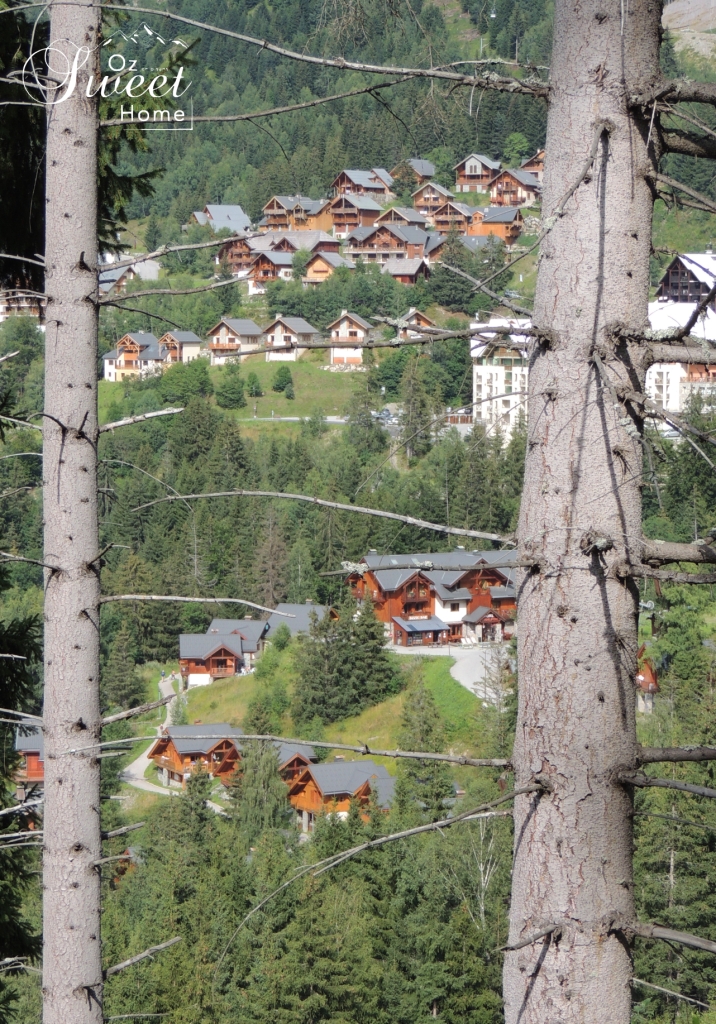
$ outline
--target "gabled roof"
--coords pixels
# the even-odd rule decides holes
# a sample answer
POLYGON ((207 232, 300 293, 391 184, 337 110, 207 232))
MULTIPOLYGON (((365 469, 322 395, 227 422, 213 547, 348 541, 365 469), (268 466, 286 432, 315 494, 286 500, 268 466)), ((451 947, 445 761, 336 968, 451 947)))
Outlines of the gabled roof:
POLYGON ((267 624, 266 620, 242 619, 213 619, 207 631, 206 636, 218 639, 225 637, 233 638, 240 637, 242 641, 241 645, 243 653, 253 653, 259 649, 259 643, 267 630, 267 624))
POLYGON ((498 207, 489 207, 484 210, 482 219, 482 223, 511 223, 522 217, 521 210, 517 207, 496 206, 498 207))
POLYGON ((711 253, 685 253, 677 256, 670 266, 677 260, 681 261, 697 279, 701 283, 706 284, 711 288, 716 280, 716 256, 711 253))
POLYGON ((393 276, 414 275, 425 265, 424 260, 419 257, 408 259, 399 259, 391 258, 384 262, 381 272, 385 274, 389 274, 393 276))
POLYGON ((332 201, 332 205, 342 202, 352 206, 357 209, 367 211, 382 211, 382 207, 368 196, 350 193, 343 195, 339 195, 332 201))
POLYGON ((174 341, 181 344, 201 344, 201 340, 193 331, 177 331, 175 330, 166 332, 162 337, 161 342, 166 338, 170 338, 174 341))
POLYGON ((415 172, 418 175, 422 177, 432 177, 435 173, 435 165, 428 160, 422 159, 412 158, 405 161, 415 172))
POLYGON ((327 331, 339 324, 344 318, 349 318, 359 326, 366 330, 372 330, 373 326, 368 322, 357 314, 345 311, 341 313, 341 315, 332 322, 327 325, 326 330, 327 331))
POLYGON ((405 568, 412 571, 425 570, 432 572, 439 570, 454 571, 460 570, 465 571, 481 564, 499 561, 501 563, 514 563, 517 559, 517 553, 513 550, 496 551, 492 550, 478 550, 468 551, 459 548, 446 552, 435 552, 380 555, 374 552, 368 552, 361 560, 370 570, 405 568))
POLYGON ((435 216, 448 206, 453 208, 469 219, 472 219, 474 213, 480 214, 479 208, 473 207, 455 200, 449 200, 435 211, 435 216))
POLYGON ((394 180, 391 174, 385 168, 379 167, 375 167, 371 169, 371 173, 378 178, 389 188, 392 186, 394 180))
POLYGON ((453 170, 455 170, 463 165, 471 158, 475 158, 491 170, 499 170, 500 166, 501 166, 500 161, 496 161, 484 155, 475 153, 471 153, 453 167, 453 170))
POLYGON ((392 207, 387 210, 378 218, 378 222, 385 223, 389 223, 383 218, 387 218, 394 214, 399 214, 404 220, 410 224, 421 225, 427 223, 427 219, 425 215, 412 208, 400 207, 392 207))
MULTIPOLYGON (((401 315, 400 319, 406 321, 416 320, 419 316, 423 318, 427 321, 427 326, 437 326, 434 321, 423 312, 414 307, 410 307, 405 314, 401 315)), ((386 557, 391 558, 395 556, 377 556, 380 557, 386 557)), ((404 556, 410 558, 414 556, 404 556)))
POLYGON ((536 153, 522 161, 520 166, 523 167, 532 162, 536 160, 540 160, 544 161, 545 153, 545 149, 539 149, 536 153))
POLYGON ((486 606, 482 606, 477 608, 463 618, 463 621, 471 624, 477 624, 487 617, 491 616, 497 619, 501 619, 501 616, 491 608, 486 606))
POLYGON ((17 752, 30 753, 38 753, 40 760, 44 760, 44 735, 40 727, 32 726, 24 726, 16 730, 15 739, 15 749, 17 752))
POLYGON ((311 744, 287 743, 280 743, 276 742, 274 745, 278 751, 279 766, 283 766, 290 760, 297 755, 304 757, 307 761, 311 762, 315 761, 316 757, 315 749, 311 744))
POLYGON ((286 209, 291 211, 300 206, 305 209, 306 204, 312 204, 314 201, 307 197, 299 195, 273 195, 263 207, 264 211, 268 205, 274 201, 286 209))
POLYGON ((379 783, 385 783, 384 793, 392 789, 389 784, 394 780, 384 767, 370 760, 335 762, 314 765, 306 768, 303 777, 309 772, 324 797, 337 797, 343 795, 352 795, 368 781, 377 788, 380 798, 379 783))
POLYGON ((346 267, 349 269, 355 269, 355 262, 334 252, 322 252, 318 251, 307 262, 306 267, 310 266, 317 259, 322 259, 327 263, 335 268, 342 267, 346 267))
POLYGON ((223 324, 229 327, 235 334, 245 336, 259 336, 263 333, 261 329, 253 320, 247 319, 223 318, 206 333, 209 334, 216 330, 223 324))
POLYGON ((454 194, 447 188, 434 181, 425 182, 411 194, 414 196, 423 191, 428 187, 430 187, 443 196, 448 199, 454 198, 454 194))
POLYGON ((541 186, 539 180, 530 172, 519 169, 507 168, 502 170, 501 174, 509 174, 512 176, 524 186, 534 189, 536 191, 541 191, 541 186))
POLYGON ((435 589, 437 595, 443 603, 451 601, 471 600, 472 594, 468 588, 457 588, 453 590, 438 583, 434 583, 435 589))
POLYGON ((516 595, 515 588, 512 586, 495 586, 489 588, 492 599, 514 599, 516 595))
POLYGON ((243 735, 243 730, 237 727, 233 727, 227 723, 209 723, 183 726, 169 726, 166 730, 166 735, 173 743, 178 753, 182 754, 197 753, 205 753, 213 748, 219 742, 224 739, 229 739, 235 742, 243 735))
POLYGON ((129 273, 133 271, 133 267, 127 266, 119 268, 109 266, 99 272, 98 279, 100 290, 109 290, 120 280, 129 273))
POLYGON ((251 225, 250 219, 245 213, 240 205, 222 205, 206 204, 204 211, 209 217, 209 221, 214 231, 227 228, 233 232, 247 230, 251 225))
POLYGON ((264 333, 269 332, 277 323, 281 322, 291 332, 298 335, 307 334, 315 334, 319 333, 318 329, 314 327, 304 319, 299 317, 283 316, 278 316, 264 329, 264 333))
POLYGON ((269 231, 248 240, 249 249, 256 252, 273 249, 284 240, 289 241, 297 249, 305 249, 312 250, 321 245, 327 243, 337 244, 337 240, 323 230, 292 231, 287 229, 282 231, 269 231))
POLYGON ((275 266, 280 267, 287 267, 292 266, 293 258, 293 254, 289 252, 266 250, 262 250, 257 255, 257 260, 262 258, 266 259, 275 266))
POLYGON ((345 169, 334 179, 333 186, 338 179, 343 174, 354 184, 362 188, 374 190, 378 191, 382 191, 382 186, 390 187, 393 180, 387 170, 379 168, 375 168, 370 171, 358 169, 345 169), (380 183, 374 181, 375 177, 380 178, 380 183))
MULTIPOLYGON (((127 333, 120 338, 120 342, 129 336, 133 343, 139 346, 139 360, 151 362, 149 361, 159 362, 164 361, 165 354, 157 339, 154 335, 149 333, 138 332, 136 333, 127 333)), ((117 348, 119 351, 119 343, 117 348)))
POLYGON ((470 252, 474 253, 488 242, 488 236, 483 236, 461 235, 460 240, 464 247, 468 249, 470 252))
POLYGON ((309 633, 311 612, 315 612, 320 621, 329 610, 328 607, 312 603, 299 604, 291 603, 279 603, 274 611, 284 613, 284 615, 273 614, 268 618, 269 629, 266 635, 269 640, 281 624, 286 624, 293 636, 300 632, 309 633), (291 614, 292 618, 284 617, 291 614))
POLYGON ((436 631, 443 631, 449 628, 446 623, 435 616, 426 619, 410 620, 406 620, 397 616, 393 619, 402 629, 409 633, 416 633, 436 631))
MULTIPOLYGON (((442 245, 446 241, 447 236, 440 233, 432 232, 427 234, 427 236, 424 247, 424 254, 427 256, 442 245)), ((468 237, 479 237, 477 236, 460 236, 463 240, 468 237)))
POLYGON ((179 658, 184 659, 206 660, 218 650, 224 648, 237 657, 242 657, 244 652, 242 637, 237 634, 232 635, 206 634, 179 634, 179 658))

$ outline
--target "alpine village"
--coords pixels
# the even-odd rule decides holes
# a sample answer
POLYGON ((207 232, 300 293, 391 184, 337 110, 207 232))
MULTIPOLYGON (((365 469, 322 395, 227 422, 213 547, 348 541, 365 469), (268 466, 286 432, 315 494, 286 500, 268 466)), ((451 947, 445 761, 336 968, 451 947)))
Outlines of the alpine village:
MULTIPOLYGON (((549 295, 542 283, 568 220, 577 236, 609 191, 618 128, 593 113, 581 152, 551 122, 556 85, 589 74, 597 94, 617 88, 617 71, 585 48, 582 67, 555 66, 564 10, 543 0, 236 0, 119 7, 96 12, 100 47, 72 43, 72 4, 40 6, 0 3, 0 689, 2 744, 0 819, 0 1024, 87 1024, 148 1019, 183 1024, 706 1024, 716 1022, 716 577, 704 563, 716 563, 716 180, 704 155, 713 156, 716 12, 698 0, 672 0, 663 8, 659 62, 672 90, 644 85, 636 151, 654 153, 652 239, 638 320, 652 358, 610 379, 613 360, 635 342, 634 327, 612 322, 613 347, 589 342, 589 385, 560 353, 558 304, 583 273, 599 291, 612 261, 572 245, 566 272, 549 295), (596 875, 608 877, 612 831, 535 822, 564 779, 546 754, 524 766, 525 749, 561 721, 566 761, 611 747, 616 725, 597 731, 586 702, 611 704, 602 655, 619 670, 619 721, 631 723, 636 754, 608 784, 619 788, 633 857, 618 883, 638 926, 604 896, 599 927, 582 923, 579 895, 603 884, 586 873, 573 892, 561 867, 563 850, 605 849, 596 875), (614 552, 634 544, 628 499, 614 528, 610 503, 636 480, 643 536, 642 570, 630 576, 614 552), (576 504, 586 464, 610 455, 586 514, 576 504), (549 426, 562 395, 585 384, 585 402, 566 426, 549 426), (568 467, 556 473, 547 450, 584 428, 568 467), (96 311, 97 345, 69 321, 80 307, 96 311), (616 586, 632 610, 629 637, 613 618, 616 586), (599 595, 604 614, 575 609, 578 589, 599 595), (561 488, 576 496, 568 514, 544 513, 561 488), (578 625, 584 642, 567 661, 560 636, 578 625), (90 147, 92 201, 75 191, 90 147), (78 763, 95 773, 86 816, 78 763), (557 563, 547 562, 541 537, 562 536, 557 563), (554 587, 537 614, 533 589, 553 575, 554 587), (606 444, 583 425, 598 406, 606 444), (606 954, 616 934, 625 982, 606 954), (574 948, 589 941, 588 968, 576 967, 574 948), (89 136, 69 113, 93 110, 89 136), (559 588, 579 555, 579 583, 559 588), (98 554, 80 553, 86 528, 98 554), (89 264, 93 291, 76 283, 89 264)), ((623 48, 643 10, 592 3, 589 23, 612 25, 623 48)), ((569 799, 602 801, 590 771, 569 799)))

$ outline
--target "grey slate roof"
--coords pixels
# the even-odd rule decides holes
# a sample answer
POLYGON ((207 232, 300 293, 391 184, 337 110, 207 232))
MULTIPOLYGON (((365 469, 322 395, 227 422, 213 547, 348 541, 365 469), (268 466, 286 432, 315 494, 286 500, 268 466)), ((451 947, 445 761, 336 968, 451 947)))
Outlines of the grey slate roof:
POLYGON ((424 189, 428 185, 440 194, 447 198, 454 198, 454 194, 447 188, 433 181, 424 183, 412 193, 413 196, 424 189))
POLYGON ((488 207, 485 211, 483 218, 482 223, 512 223, 517 217, 520 212, 519 207, 501 207, 488 207))
POLYGON ((372 168, 372 173, 378 177, 389 187, 392 186, 394 180, 391 174, 385 168, 377 167, 372 168))
POLYGON ((387 216, 390 214, 391 210, 402 215, 409 223, 420 224, 425 224, 427 220, 426 216, 413 208, 401 207, 395 207, 390 210, 387 210, 383 216, 387 216))
POLYGON ((122 337, 130 337, 140 348, 138 359, 142 361, 163 361, 165 353, 163 347, 160 347, 158 339, 151 333, 138 332, 128 333, 122 337))
POLYGON ((273 614, 268 619, 269 629, 266 636, 269 640, 280 625, 285 623, 293 636, 300 632, 308 633, 310 628, 310 618, 311 612, 315 612, 319 620, 323 618, 329 608, 316 604, 305 604, 279 603, 274 611, 286 613, 295 617, 291 618, 273 614))
POLYGON ((367 211, 381 211, 382 207, 368 196, 350 193, 345 195, 341 195, 339 198, 351 204, 357 209, 367 211))
POLYGON ((406 161, 419 176, 424 177, 432 177, 435 173, 435 166, 432 162, 422 159, 412 158, 406 161))
POLYGON ((491 170, 498 170, 501 166, 500 161, 496 161, 484 155, 475 153, 471 153, 453 167, 454 170, 466 163, 469 159, 474 157, 491 170))
POLYGON ((180 331, 172 330, 165 333, 177 342, 182 344, 191 343, 201 343, 201 339, 192 331, 180 331))
POLYGON ((210 329, 212 331, 219 327, 222 323, 227 325, 235 334, 243 336, 259 336, 263 333, 261 329, 252 319, 238 318, 225 318, 210 329))
POLYGON ((533 188, 536 191, 541 191, 541 186, 537 177, 530 172, 519 169, 507 168, 504 173, 509 173, 522 184, 527 187, 533 188))
POLYGON ((277 195, 272 197, 286 209, 292 211, 300 207, 308 213, 316 213, 328 201, 324 199, 315 200, 308 197, 299 195, 289 196, 281 196, 277 195))
POLYGON ((499 561, 500 563, 517 561, 517 555, 515 551, 478 550, 468 551, 458 549, 446 552, 436 552, 380 555, 370 552, 361 559, 371 570, 382 569, 409 568, 413 571, 417 569, 427 569, 431 571, 440 569, 449 570, 465 570, 475 567, 482 562, 489 563, 499 561))
POLYGON ((457 588, 452 590, 439 583, 434 584, 437 594, 444 603, 450 601, 470 600, 473 597, 471 591, 467 588, 457 588))
POLYGON ((301 754, 309 761, 315 761, 316 757, 315 749, 311 744, 287 743, 275 743, 274 745, 277 749, 279 761, 279 765, 283 765, 296 754, 301 754))
POLYGON ((515 598, 515 588, 512 586, 495 586, 490 588, 490 592, 493 599, 502 599, 515 598))
POLYGON ((373 326, 357 314, 346 311, 337 318, 334 321, 327 325, 326 330, 327 331, 336 326, 346 316, 350 318, 361 327, 366 330, 372 330, 373 326))
POLYGON ((208 204, 205 208, 208 212, 212 229, 216 231, 227 228, 233 232, 243 231, 251 227, 251 219, 247 216, 240 205, 220 205, 208 204))
MULTIPOLYGON (((443 244, 447 236, 439 233, 428 233, 427 236, 424 248, 424 254, 428 255, 438 247, 443 244)), ((461 236, 462 241, 463 240, 468 237, 479 237, 477 236, 461 236)))
POLYGON ((275 324, 279 321, 287 327, 292 332, 298 335, 311 334, 315 334, 319 333, 317 328, 314 327, 304 319, 299 317, 279 316, 274 319, 264 330, 264 334, 275 324))
POLYGON ((400 625, 405 631, 413 633, 448 630, 448 626, 435 615, 427 619, 417 620, 406 620, 400 617, 394 617, 394 621, 400 625))
POLYGON ((292 265, 293 258, 293 254, 288 252, 268 250, 261 250, 260 255, 266 258, 276 266, 287 267, 292 265))
POLYGON ((243 653, 255 653, 259 648, 259 644, 267 629, 266 621, 250 619, 213 619, 207 631, 206 636, 235 638, 241 636, 241 645, 243 653))
POLYGON ((172 741, 179 754, 205 753, 223 739, 230 739, 236 742, 243 734, 243 730, 225 723, 209 723, 187 726, 168 726, 165 732, 172 741))
POLYGON ((337 796, 347 794, 352 794, 366 782, 374 777, 376 782, 391 782, 391 776, 384 767, 370 760, 360 761, 336 762, 315 765, 310 768, 311 774, 324 796, 337 796))
POLYGON ((489 236, 475 236, 461 235, 460 240, 467 249, 473 253, 486 244, 489 236))
POLYGON ((30 753, 38 752, 40 760, 44 760, 44 736, 40 727, 32 726, 25 726, 21 729, 17 729, 15 736, 15 749, 17 752, 30 753))
POLYGON ((471 613, 467 615, 463 618, 463 621, 472 624, 477 624, 483 620, 486 616, 491 615, 498 617, 491 607, 482 606, 477 608, 471 613))
POLYGON ((381 272, 395 276, 412 275, 417 273, 424 264, 424 260, 419 257, 408 259, 387 259, 383 265, 381 272))
POLYGON ((225 648, 238 657, 242 657, 244 651, 242 638, 237 634, 232 635, 226 634, 179 634, 179 657, 200 660, 204 660, 219 648, 225 648))
POLYGON ((298 249, 307 249, 312 251, 327 242, 335 244, 336 241, 333 236, 322 230, 314 230, 296 231, 284 230, 282 231, 269 231, 261 235, 248 240, 248 245, 252 251, 261 251, 273 248, 285 239, 298 249))
MULTIPOLYGON (((383 184, 371 180, 371 171, 356 169, 344 169, 343 173, 347 176, 352 183, 363 188, 377 190, 381 190, 383 184)), ((389 174, 386 170, 385 175, 389 174)))
POLYGON ((355 262, 334 252, 319 252, 315 253, 313 257, 308 261, 309 265, 314 259, 321 258, 330 265, 336 268, 344 266, 350 269, 355 269, 355 262))

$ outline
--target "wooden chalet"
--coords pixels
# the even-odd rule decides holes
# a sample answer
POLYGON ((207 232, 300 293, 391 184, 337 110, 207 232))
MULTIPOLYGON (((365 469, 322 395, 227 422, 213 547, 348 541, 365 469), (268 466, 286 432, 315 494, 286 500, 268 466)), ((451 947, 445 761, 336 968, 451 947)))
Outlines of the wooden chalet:
POLYGON ((495 176, 490 185, 491 204, 499 206, 513 206, 526 207, 534 205, 541 198, 541 186, 537 178, 528 172, 521 169, 505 169, 495 176))
POLYGON ((162 785, 173 787, 183 787, 194 770, 203 769, 213 777, 226 782, 234 772, 240 759, 239 739, 243 731, 226 723, 203 724, 198 723, 190 726, 168 726, 148 752, 147 757, 155 763, 162 785))
POLYGON ((284 781, 290 785, 307 767, 317 762, 317 757, 313 746, 309 744, 274 743, 277 749, 279 765, 279 773, 284 781))
POLYGON ((453 192, 443 186, 431 181, 421 185, 412 195, 415 210, 421 213, 431 225, 434 225, 434 216, 437 210, 446 202, 455 199, 453 192))
POLYGON ((332 224, 327 211, 329 199, 314 200, 303 196, 273 196, 263 208, 263 216, 258 227, 263 231, 283 231, 328 230, 332 224))
POLYGON ((373 328, 368 322, 356 314, 343 310, 341 316, 327 326, 331 339, 339 343, 340 347, 330 348, 330 364, 340 366, 361 365, 363 348, 359 347, 351 347, 351 342, 365 342, 373 328))
POLYGON ((507 246, 514 245, 522 232, 524 227, 524 218, 519 208, 515 206, 492 206, 475 211, 468 234, 485 238, 491 234, 504 241, 507 246))
POLYGON ((394 258, 384 261, 381 273, 388 274, 401 283, 408 285, 415 285, 420 278, 427 279, 430 275, 429 265, 421 258, 404 259, 394 258))
POLYGON ((12 316, 29 316, 38 318, 43 323, 47 301, 45 297, 39 297, 26 289, 21 287, 5 289, 0 296, 0 323, 12 316))
POLYGON ((506 568, 493 568, 490 563, 511 561, 516 557, 513 552, 477 551, 468 552, 460 547, 452 552, 382 556, 370 551, 349 576, 347 582, 359 604, 367 598, 372 600, 377 618, 383 622, 386 633, 393 643, 402 646, 418 646, 500 639, 512 635, 516 610, 513 570, 506 568))
POLYGON ((500 169, 500 162, 481 154, 471 153, 453 167, 456 175, 455 193, 466 192, 485 192, 489 190, 490 184, 500 169))
POLYGON ((545 150, 540 149, 532 156, 524 160, 520 165, 520 169, 528 172, 534 175, 541 184, 543 180, 544 172, 545 150))
POLYGON ((202 341, 194 332, 173 330, 164 334, 159 340, 159 347, 164 350, 164 361, 170 364, 178 362, 187 363, 201 356, 202 341))
POLYGON ((329 208, 334 238, 346 238, 355 228, 372 226, 382 211, 382 209, 376 201, 369 196, 358 194, 340 194, 330 202, 329 208))
POLYGON ((26 792, 33 786, 41 787, 44 782, 44 736, 41 728, 34 726, 24 726, 16 731, 14 748, 20 759, 20 764, 14 775, 17 791, 16 795, 20 800, 24 799, 26 792))
POLYGON ((355 270, 355 264, 352 260, 344 257, 335 252, 321 252, 316 253, 308 260, 302 280, 305 286, 319 285, 329 278, 337 269, 342 267, 348 270, 355 270))
POLYGON ((294 253, 300 250, 313 252, 324 252, 338 254, 340 250, 340 241, 323 230, 306 230, 301 232, 287 232, 279 234, 271 233, 260 237, 256 242, 257 246, 262 245, 268 239, 269 235, 274 239, 270 247, 273 251, 294 253))
POLYGON ((262 330, 253 320, 238 318, 224 318, 211 328, 208 332, 208 343, 211 365, 223 365, 228 361, 242 360, 260 348, 262 339, 262 330))
POLYGON ((263 640, 268 630, 268 622, 250 619, 234 620, 214 619, 205 634, 181 634, 179 638, 179 656, 180 670, 185 688, 211 684, 215 679, 239 674, 253 665, 258 654, 263 648, 263 640))
POLYGON ((334 196, 345 195, 369 196, 382 201, 386 201, 394 197, 391 191, 393 179, 389 172, 383 168, 374 168, 370 170, 347 169, 340 172, 330 185, 334 196))
POLYGON ((153 334, 141 332, 126 333, 118 342, 116 348, 103 356, 104 370, 104 379, 114 382, 123 380, 130 377, 142 377, 162 371, 165 365, 165 356, 157 338, 153 334))
POLYGON ((346 240, 345 252, 353 259, 360 258, 367 262, 383 263, 390 258, 421 258, 425 253, 426 246, 432 236, 420 228, 412 226, 401 226, 394 223, 376 224, 372 227, 359 227, 352 231, 346 240))
POLYGON ((202 211, 195 211, 190 219, 202 226, 209 226, 214 233, 223 230, 227 230, 234 234, 249 230, 251 225, 250 218, 245 213, 240 205, 218 204, 206 204, 202 211))
POLYGON ((266 349, 266 361, 296 361, 309 345, 319 337, 320 332, 303 318, 278 316, 264 330, 266 349))
POLYGON ((636 677, 637 699, 637 710, 643 713, 652 713, 655 695, 659 692, 658 677, 653 660, 648 657, 646 645, 642 643, 637 654, 637 673, 636 677))
POLYGON ((398 334, 399 338, 403 340, 407 340, 412 337, 418 336, 422 333, 422 329, 426 327, 437 328, 437 324, 429 316, 412 306, 408 311, 399 318, 406 326, 400 328, 398 334))
MULTIPOLYGON (((656 295, 659 300, 668 300, 678 303, 697 303, 707 295, 716 282, 716 259, 711 251, 703 253, 687 253, 676 256, 668 265, 662 276, 657 289, 656 295)), ((716 298, 709 304, 710 308, 716 310, 716 298)))
POLYGON ((363 817, 367 821, 367 810, 373 793, 376 797, 379 807, 387 809, 394 792, 394 781, 385 768, 369 760, 344 762, 334 762, 307 766, 304 771, 297 775, 289 786, 289 800, 296 813, 298 823, 304 833, 312 831, 317 816, 331 814, 341 818, 347 817, 353 799, 364 809, 363 817))
POLYGON ((480 208, 472 207, 454 200, 447 200, 434 212, 433 219, 434 227, 439 232, 447 235, 452 229, 460 234, 468 234, 471 228, 474 215, 480 216, 480 208))
POLYGON ((415 181, 417 187, 427 182, 434 176, 436 168, 432 162, 427 160, 416 158, 411 158, 404 161, 402 161, 391 170, 390 174, 394 179, 398 172, 406 168, 411 172, 415 181))
POLYGON ((423 213, 415 209, 404 207, 390 207, 381 214, 376 220, 376 224, 393 224, 403 227, 416 227, 425 229, 427 224, 427 219, 423 213))
POLYGON ((259 253, 254 260, 248 274, 248 295, 264 294, 266 285, 271 282, 281 279, 290 281, 293 277, 293 254, 289 252, 264 251, 259 253))

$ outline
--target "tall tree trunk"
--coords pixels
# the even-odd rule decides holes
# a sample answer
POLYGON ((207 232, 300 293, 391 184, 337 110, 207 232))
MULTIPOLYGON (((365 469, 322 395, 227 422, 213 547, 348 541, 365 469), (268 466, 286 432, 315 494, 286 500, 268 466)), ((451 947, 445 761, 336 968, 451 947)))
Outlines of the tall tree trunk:
POLYGON ((538 798, 519 797, 515 809, 515 841, 510 940, 513 944, 553 922, 562 924, 562 938, 539 940, 506 957, 504 980, 507 1024, 627 1024, 630 1017, 631 956, 626 940, 612 924, 629 922, 634 914, 630 796, 616 780, 617 768, 635 764, 635 691, 638 591, 610 575, 607 568, 633 551, 637 561, 641 532, 641 447, 603 387, 591 355, 598 350, 613 381, 627 380, 627 351, 614 348, 610 328, 620 323, 639 330, 646 326, 653 196, 644 175, 653 170, 653 146, 647 148, 648 122, 628 109, 627 95, 646 89, 658 78, 661 5, 650 0, 589 0, 580 4, 556 0, 543 210, 547 217, 579 176, 599 124, 605 126, 591 179, 580 186, 541 249, 534 323, 544 334, 531 361, 528 448, 519 530, 521 558, 539 560, 542 567, 519 578, 519 707, 514 759, 518 787, 540 775, 552 788, 538 798), (590 533, 613 540, 613 547, 600 554, 586 536, 590 533))
POLYGON ((70 68, 78 51, 88 55, 79 72, 76 88, 63 103, 61 88, 49 107, 46 170, 46 289, 48 293, 46 340, 44 445, 44 560, 61 571, 47 574, 45 600, 45 697, 44 701, 45 767, 43 958, 44 1024, 101 1024, 100 876, 94 863, 101 856, 99 768, 95 750, 73 756, 65 752, 100 740, 99 673, 99 602, 97 491, 97 208, 97 103, 86 96, 87 79, 98 67, 99 8, 87 0, 74 0, 73 5, 51 4, 51 67, 63 73, 63 54, 70 68))

